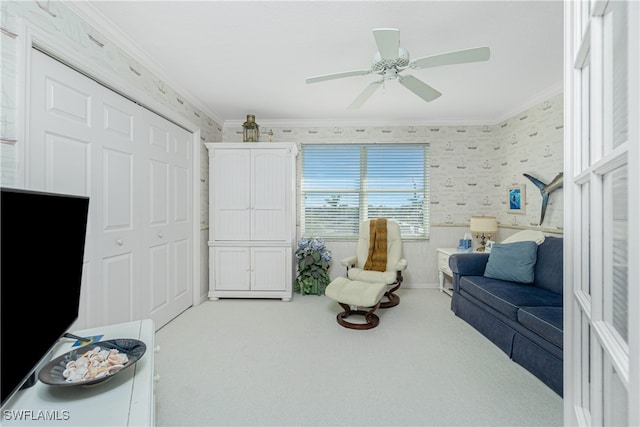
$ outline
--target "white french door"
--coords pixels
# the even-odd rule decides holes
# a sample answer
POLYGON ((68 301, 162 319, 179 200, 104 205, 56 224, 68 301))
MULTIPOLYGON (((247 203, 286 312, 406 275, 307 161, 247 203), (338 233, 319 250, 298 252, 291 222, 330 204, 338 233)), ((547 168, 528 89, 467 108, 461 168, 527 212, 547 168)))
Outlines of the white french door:
MULTIPOLYGON (((152 317, 158 329, 192 304, 193 269, 192 230, 192 134, 176 125, 123 97, 39 51, 32 49, 30 72, 29 125, 29 142, 25 151, 25 182, 28 188, 90 196, 90 206, 80 314, 76 327, 91 327, 152 317)), ((42 257, 49 250, 64 250, 64 242, 47 242, 44 229, 42 257)))
POLYGON ((565 425, 640 426, 640 295, 638 278, 640 274, 640 154, 639 109, 640 87, 640 4, 635 1, 570 1, 565 4, 565 177, 569 178, 565 186, 565 337, 564 345, 565 425))

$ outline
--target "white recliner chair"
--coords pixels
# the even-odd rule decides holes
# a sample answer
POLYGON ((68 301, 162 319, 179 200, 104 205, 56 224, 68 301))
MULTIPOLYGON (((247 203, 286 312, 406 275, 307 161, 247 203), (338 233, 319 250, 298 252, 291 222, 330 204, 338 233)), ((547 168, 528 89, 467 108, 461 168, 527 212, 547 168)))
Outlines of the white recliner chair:
POLYGON ((400 300, 399 296, 394 293, 401 285, 403 280, 402 273, 407 267, 407 261, 402 256, 402 243, 400 229, 398 222, 386 219, 386 241, 371 239, 371 220, 362 222, 359 229, 359 239, 357 244, 356 255, 343 259, 340 263, 347 268, 347 277, 339 277, 326 287, 325 293, 328 297, 335 300, 344 308, 344 312, 338 314, 337 320, 340 325, 353 329, 368 329, 378 326, 379 318, 374 312, 379 308, 386 308, 398 305, 400 300), (354 323, 344 320, 353 314, 363 315, 366 323, 354 323), (372 255, 376 256, 376 264, 372 266, 372 255), (379 247, 376 249, 369 246, 372 242, 379 247), (358 310, 357 307, 367 307, 369 310, 358 310), (386 248, 386 253, 383 257, 379 256, 386 248))
POLYGON ((384 283, 388 286, 385 295, 386 301, 381 301, 380 308, 386 308, 395 306, 399 304, 400 298, 394 292, 400 287, 403 280, 402 273, 407 267, 407 261, 403 257, 403 243, 401 237, 400 227, 396 221, 387 219, 387 250, 386 267, 385 271, 381 271, 367 270, 364 268, 370 251, 370 220, 362 222, 359 229, 359 238, 357 246, 356 255, 343 259, 340 264, 347 268, 347 276, 350 280, 373 283, 384 283))

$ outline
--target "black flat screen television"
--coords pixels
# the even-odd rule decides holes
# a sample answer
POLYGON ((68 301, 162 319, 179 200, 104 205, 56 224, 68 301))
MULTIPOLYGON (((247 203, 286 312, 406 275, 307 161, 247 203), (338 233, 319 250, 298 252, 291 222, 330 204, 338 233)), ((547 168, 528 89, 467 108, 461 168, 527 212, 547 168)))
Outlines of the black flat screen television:
POLYGON ((35 368, 51 356, 51 350, 59 339, 78 318, 89 203, 89 198, 61 194, 4 188, 0 188, 1 195, 0 206, 0 289, 1 315, 0 334, 0 387, 2 406, 22 387, 37 378, 35 368))

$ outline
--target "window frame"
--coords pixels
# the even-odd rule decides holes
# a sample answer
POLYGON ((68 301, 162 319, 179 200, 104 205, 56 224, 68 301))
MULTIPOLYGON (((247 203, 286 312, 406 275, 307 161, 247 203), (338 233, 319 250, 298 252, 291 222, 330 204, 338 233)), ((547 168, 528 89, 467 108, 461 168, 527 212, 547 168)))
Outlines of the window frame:
POLYGON ((428 240, 430 236, 430 167, 430 144, 426 142, 353 142, 349 143, 341 142, 310 142, 301 144, 300 157, 300 180, 299 184, 300 200, 299 205, 300 211, 300 234, 304 236, 313 235, 329 241, 342 241, 357 240, 359 236, 356 231, 352 234, 342 234, 310 233, 306 231, 305 204, 305 195, 311 193, 336 192, 335 188, 325 188, 305 189, 305 162, 306 148, 312 146, 316 147, 345 146, 360 147, 359 154, 359 180, 357 189, 345 190, 341 193, 358 195, 358 219, 353 229, 358 230, 359 223, 369 219, 378 217, 369 215, 368 199, 371 194, 415 192, 415 188, 390 189, 382 190, 378 188, 367 188, 367 175, 368 165, 366 152, 367 148, 384 146, 403 147, 423 147, 422 175, 423 175, 421 212, 423 233, 417 234, 408 234, 403 232, 403 239, 412 240, 428 240))

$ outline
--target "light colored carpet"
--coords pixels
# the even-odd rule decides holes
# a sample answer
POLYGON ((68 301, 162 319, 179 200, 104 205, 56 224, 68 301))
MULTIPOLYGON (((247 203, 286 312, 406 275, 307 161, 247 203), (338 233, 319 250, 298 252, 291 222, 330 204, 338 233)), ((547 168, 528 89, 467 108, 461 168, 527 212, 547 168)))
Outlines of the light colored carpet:
POLYGON ((400 306, 377 311, 381 319, 379 327, 366 331, 349 330, 338 325, 335 319, 341 308, 326 296, 295 295, 291 303, 278 300, 228 299, 206 302, 188 310, 157 332, 155 340, 161 351, 156 355, 156 371, 161 375, 156 390, 156 421, 158 426, 422 426, 518 426, 562 426, 562 399, 450 311, 450 296, 433 289, 400 289, 400 306))

